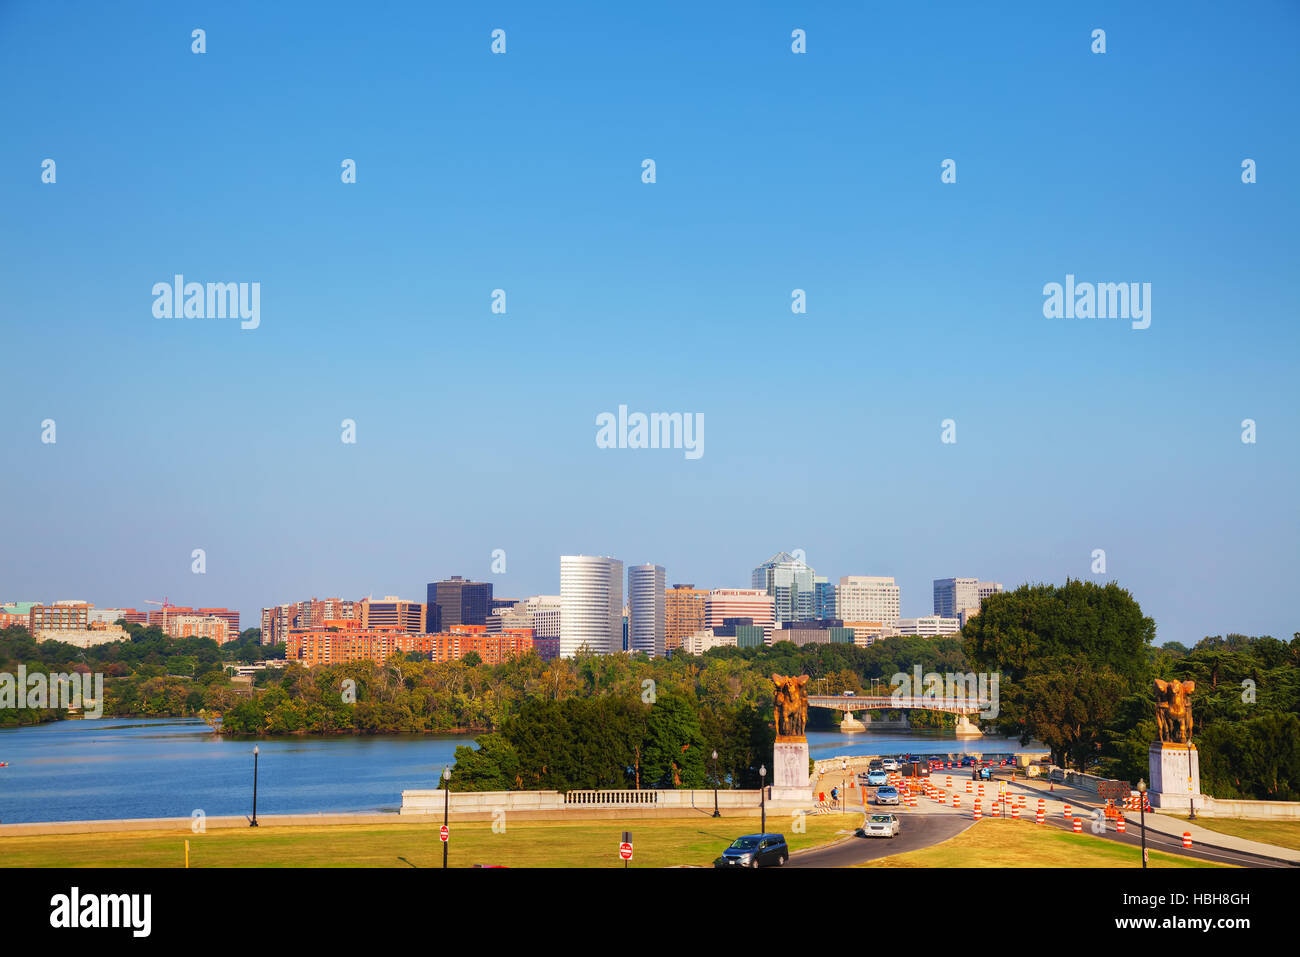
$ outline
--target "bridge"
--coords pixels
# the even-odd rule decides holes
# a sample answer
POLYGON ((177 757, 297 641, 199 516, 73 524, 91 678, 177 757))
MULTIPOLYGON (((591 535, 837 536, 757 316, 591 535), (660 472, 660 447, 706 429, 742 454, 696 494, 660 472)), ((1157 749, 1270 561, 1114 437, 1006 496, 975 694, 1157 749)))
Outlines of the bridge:
POLYGON ((850 713, 858 711, 917 710, 931 710, 963 715, 978 714, 987 707, 987 703, 964 696, 950 698, 925 696, 872 696, 808 695, 809 707, 818 707, 850 713))
POLYGON ((972 722, 971 716, 979 715, 989 704, 976 698, 964 696, 951 697, 862 695, 808 695, 808 707, 818 707, 845 713, 839 729, 846 733, 854 733, 866 730, 866 725, 853 716, 854 711, 903 711, 922 710, 946 712, 957 715, 956 733, 958 737, 976 737, 982 734, 976 722, 972 722))

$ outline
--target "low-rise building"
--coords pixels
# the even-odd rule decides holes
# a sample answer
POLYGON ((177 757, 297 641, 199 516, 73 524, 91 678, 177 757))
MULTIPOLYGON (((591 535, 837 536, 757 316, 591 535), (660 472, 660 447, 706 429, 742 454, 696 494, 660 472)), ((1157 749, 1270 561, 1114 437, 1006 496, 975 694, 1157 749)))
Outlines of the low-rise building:
POLYGON ((853 643, 859 647, 868 647, 885 635, 885 623, 881 621, 849 621, 845 620, 843 625, 854 633, 853 643))
POLYGON ((789 641, 797 645, 818 644, 854 644, 854 631, 844 626, 844 621, 837 619, 821 619, 796 622, 787 622, 784 627, 774 630, 772 634, 772 642, 789 641))
POLYGON ((715 634, 714 629, 708 628, 699 630, 682 639, 678 650, 682 653, 694 655, 700 655, 710 649, 718 647, 737 647, 737 639, 735 635, 727 635, 715 634))
POLYGON ((50 629, 40 629, 32 633, 37 642, 48 641, 57 641, 84 648, 120 641, 130 641, 130 636, 126 631, 116 626, 97 625, 92 627, 81 629, 58 628, 50 629))
POLYGON ((933 615, 914 618, 900 618, 897 625, 897 634, 926 637, 935 637, 960 632, 961 624, 958 619, 933 615))

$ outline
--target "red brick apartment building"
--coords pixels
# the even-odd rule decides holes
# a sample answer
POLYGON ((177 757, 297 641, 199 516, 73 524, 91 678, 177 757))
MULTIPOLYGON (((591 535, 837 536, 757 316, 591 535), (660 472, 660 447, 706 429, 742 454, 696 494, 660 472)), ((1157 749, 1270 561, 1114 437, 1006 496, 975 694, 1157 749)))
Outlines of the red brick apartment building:
MULTIPOLYGON (((172 620, 180 616, 207 618, 212 617, 219 618, 226 622, 226 641, 238 639, 240 632, 240 612, 224 608, 196 608, 170 605, 163 609, 148 611, 148 625, 156 625, 169 634, 173 633, 172 620)), ((127 621, 133 620, 128 616, 127 621)), ((181 637, 179 634, 172 637, 181 637)))
POLYGON ((394 626, 366 627, 356 619, 326 619, 320 627, 292 628, 288 630, 286 657, 309 666, 356 661, 370 661, 380 664, 397 651, 431 654, 432 660, 441 662, 459 660, 473 650, 485 663, 494 664, 534 650, 534 629, 508 629, 496 634, 488 634, 483 625, 456 625, 446 633, 412 634, 394 626))

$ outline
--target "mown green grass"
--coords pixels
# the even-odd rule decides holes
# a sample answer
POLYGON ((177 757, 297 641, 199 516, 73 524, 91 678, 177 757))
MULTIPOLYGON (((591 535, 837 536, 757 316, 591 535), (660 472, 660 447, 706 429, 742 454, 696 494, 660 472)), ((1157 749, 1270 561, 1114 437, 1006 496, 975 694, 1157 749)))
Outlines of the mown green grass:
POLYGON ((1300 850, 1300 821, 1284 821, 1207 818, 1198 816, 1194 823, 1213 831, 1249 840, 1261 842, 1291 849, 1300 850))
MULTIPOLYGON (((184 867, 184 840, 190 840, 190 867, 442 867, 442 848, 438 838, 440 819, 418 824, 312 826, 212 829, 205 834, 145 832, 0 837, 0 867, 184 867)), ((760 817, 700 818, 627 821, 506 821, 503 833, 493 833, 491 822, 450 824, 449 867, 489 864, 513 867, 624 867, 617 853, 623 829, 631 830, 635 855, 630 867, 708 866, 736 836, 759 831, 760 817)), ((792 850, 830 843, 860 823, 860 816, 807 816, 805 834, 794 833, 787 817, 768 815, 768 829, 783 832, 792 850)))
MULTIPOLYGON (((1088 834, 1078 834, 1022 821, 985 818, 951 840, 927 848, 875 860, 863 865, 870 867, 905 867, 938 868, 966 867, 985 868, 1136 868, 1141 866, 1141 849, 1088 834)), ((1152 850, 1149 855, 1149 866, 1155 868, 1197 868, 1223 866, 1213 863, 1152 850)))

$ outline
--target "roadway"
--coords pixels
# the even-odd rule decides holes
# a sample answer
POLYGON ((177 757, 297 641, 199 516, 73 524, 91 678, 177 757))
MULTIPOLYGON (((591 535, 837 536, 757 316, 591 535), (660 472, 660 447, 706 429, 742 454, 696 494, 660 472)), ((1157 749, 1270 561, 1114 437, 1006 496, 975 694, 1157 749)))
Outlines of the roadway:
MULTIPOLYGON (((925 848, 956 836, 974 823, 969 815, 930 813, 917 813, 904 808, 901 812, 892 807, 876 809, 872 804, 870 811, 895 812, 900 816, 901 830, 895 838, 876 838, 854 837, 829 846, 794 853, 785 866, 791 868, 818 868, 854 866, 879 858, 925 848)), ((861 811, 848 814, 856 823, 862 820, 861 811)))
MULTIPOLYGON (((892 812, 900 815, 900 834, 894 838, 853 837, 832 845, 793 854, 786 866, 800 868, 852 866, 880 858, 932 846, 955 837, 972 825, 972 796, 964 794, 966 775, 954 775, 954 790, 962 797, 962 807, 955 809, 920 796, 917 808, 868 805, 865 809, 850 804, 848 816, 856 822, 861 821, 863 812, 892 812)), ((1067 831, 1073 831, 1073 820, 1064 818, 1063 803, 1070 802, 1076 816, 1083 819, 1083 833, 1140 848, 1142 837, 1138 815, 1128 814, 1125 833, 1116 832, 1114 820, 1107 820, 1104 834, 1092 834, 1092 811, 1100 808, 1094 796, 1087 796, 1073 788, 1058 788, 1050 792, 1047 787, 1018 777, 1014 782, 1008 781, 1008 793, 1026 793, 1027 806, 1020 812, 1027 823, 1033 824, 1038 797, 1047 800, 1045 826, 1067 831)), ((1196 843, 1190 848, 1183 848, 1180 838, 1147 828, 1146 839, 1147 849, 1227 865, 1262 868, 1295 867, 1291 862, 1245 851, 1196 843)), ((935 773, 931 779, 938 787, 945 782, 946 773, 935 773)), ((996 784, 987 800, 996 795, 996 784)), ((852 788, 850 795, 861 793, 852 788)))

